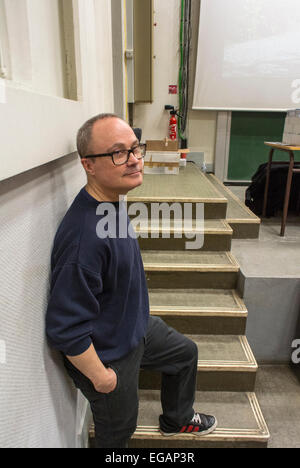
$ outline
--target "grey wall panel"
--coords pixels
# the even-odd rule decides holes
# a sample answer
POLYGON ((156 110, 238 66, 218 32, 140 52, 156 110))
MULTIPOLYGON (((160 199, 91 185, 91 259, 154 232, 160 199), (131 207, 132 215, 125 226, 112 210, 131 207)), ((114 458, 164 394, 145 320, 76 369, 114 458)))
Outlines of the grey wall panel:
POLYGON ((1 351, 0 366, 0 447, 34 448, 61 447, 70 448, 76 446, 76 418, 77 392, 66 375, 58 353, 49 349, 45 338, 44 323, 48 296, 50 272, 50 255, 54 236, 59 223, 74 197, 85 183, 85 176, 77 157, 73 154, 7 180, 0 182, 0 273, 1 277, 0 300, 1 307, 0 334, 1 351))

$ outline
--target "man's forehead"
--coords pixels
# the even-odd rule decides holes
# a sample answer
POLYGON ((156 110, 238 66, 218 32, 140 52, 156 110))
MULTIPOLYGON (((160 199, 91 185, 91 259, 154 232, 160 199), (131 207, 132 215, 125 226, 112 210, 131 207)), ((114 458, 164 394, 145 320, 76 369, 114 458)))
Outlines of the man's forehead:
POLYGON ((111 117, 106 119, 100 120, 95 123, 92 130, 92 140, 98 143, 102 142, 106 147, 107 145, 111 146, 118 142, 122 141, 122 139, 132 138, 130 137, 136 138, 134 133, 130 126, 124 121, 116 117, 111 117))
POLYGON ((132 130, 130 126, 123 120, 116 117, 109 117, 104 119, 96 121, 93 126, 93 132, 96 134, 100 133, 107 134, 108 129, 112 132, 128 131, 132 130))

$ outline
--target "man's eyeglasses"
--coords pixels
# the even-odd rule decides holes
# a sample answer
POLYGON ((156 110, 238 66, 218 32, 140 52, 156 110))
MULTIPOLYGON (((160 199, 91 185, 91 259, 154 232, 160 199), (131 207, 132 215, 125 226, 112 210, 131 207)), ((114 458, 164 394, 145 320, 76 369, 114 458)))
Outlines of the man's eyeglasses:
POLYGON ((139 160, 144 158, 146 153, 146 144, 139 144, 128 150, 121 150, 108 153, 89 155, 88 155, 83 158, 109 157, 111 157, 114 164, 114 165, 119 166, 127 163, 130 157, 131 152, 135 157, 135 158, 139 160))

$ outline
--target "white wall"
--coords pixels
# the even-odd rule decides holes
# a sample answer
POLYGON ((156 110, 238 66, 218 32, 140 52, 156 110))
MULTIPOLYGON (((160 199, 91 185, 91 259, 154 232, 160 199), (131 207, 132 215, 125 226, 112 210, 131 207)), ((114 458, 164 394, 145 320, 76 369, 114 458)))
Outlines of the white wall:
MULTIPOLYGON (((178 95, 168 95, 168 85, 178 84, 180 56, 180 49, 179 45, 181 2, 173 0, 154 0, 154 23, 158 24, 154 28, 154 71, 153 75, 154 97, 153 104, 134 104, 134 126, 143 128, 143 140, 150 139, 162 139, 167 136, 168 130, 169 113, 164 110, 164 104, 179 105, 178 95)), ((206 164, 214 165, 215 153, 216 124, 217 112, 190 111, 188 115, 187 131, 188 145, 192 152, 203 152, 206 164)), ((199 9, 199 1, 195 0, 192 6, 192 31, 193 37, 191 55, 191 66, 193 75, 195 65, 197 48, 199 9)), ((190 97, 192 97, 194 80, 191 78, 190 89, 190 97)))
POLYGON ((143 140, 150 139, 164 139, 168 134, 169 112, 164 110, 165 103, 178 107, 178 95, 168 95, 168 86, 173 85, 178 83, 179 64, 179 38, 180 16, 180 2, 172 0, 166 0, 162 1, 156 0, 154 2, 154 28, 153 49, 154 53, 153 68, 153 103, 149 104, 135 104, 134 109, 134 126, 143 128, 143 140))
POLYGON ((109 0, 73 0, 74 10, 74 31, 76 51, 76 63, 72 64, 78 85, 78 100, 64 99, 63 92, 66 71, 61 62, 66 59, 59 24, 57 0, 0 0, 1 11, 5 11, 8 35, 10 70, 4 83, 6 97, 0 105, 0 137, 1 143, 0 162, 0 181, 60 157, 75 150, 75 136, 79 125, 89 117, 98 113, 103 109, 113 111, 112 48, 111 19, 111 5, 109 0), (22 141, 23 154, 20 155, 19 141, 22 141))
MULTIPOLYGON (((30 0, 27 4, 28 26, 29 40, 31 45, 30 52, 32 76, 31 87, 38 93, 64 97, 64 75, 62 41, 60 28, 59 9, 59 4, 58 0, 30 0)), ((15 18, 13 16, 12 21, 14 25, 15 18)))
POLYGON ((211 111, 196 111, 190 110, 188 114, 188 144, 191 151, 204 153, 204 160, 207 165, 213 166, 215 161, 215 151, 217 112, 211 111))
MULTIPOLYGON (((153 64, 154 68, 153 79, 154 93, 153 103, 149 104, 135 104, 134 109, 134 126, 143 128, 143 140, 159 139, 166 138, 168 131, 169 113, 163 109, 165 104, 170 104, 176 107, 179 105, 178 95, 168 95, 169 85, 178 84, 180 53, 179 43, 180 27, 180 3, 173 0, 163 0, 165 1, 154 0, 154 23, 158 26, 154 26, 154 37, 153 41, 154 53, 154 57, 153 64)), ((192 152, 204 152, 205 163, 213 165, 215 156, 216 120, 217 116, 217 112, 190 111, 188 115, 187 129, 188 145, 192 152)), ((192 32, 196 40, 191 43, 196 44, 197 38, 197 22, 194 15, 192 18, 192 32)), ((196 55, 195 45, 194 45, 191 52, 192 57, 196 55)), ((193 90, 193 80, 191 80, 190 94, 192 94, 193 90)))
MULTIPOLYGON (((7 127, 4 141, 1 140, 1 171, 4 162, 20 164, 19 169, 26 167, 21 163, 30 161, 33 154, 38 155, 37 148, 44 147, 44 157, 36 167, 0 181, 0 302, 1 306, 0 339, 0 447, 35 448, 70 448, 80 446, 80 437, 77 433, 77 428, 84 415, 86 407, 67 377, 61 362, 60 355, 48 347, 45 337, 44 324, 48 297, 50 274, 50 256, 55 232, 63 216, 78 192, 85 185, 86 177, 76 154, 70 154, 75 146, 75 132, 69 130, 63 112, 55 115, 51 102, 57 99, 63 104, 65 100, 32 92, 26 88, 25 78, 31 80, 31 61, 36 59, 31 57, 28 75, 22 75, 23 83, 18 87, 15 82, 5 85, 11 89, 1 105, 1 126, 11 118, 11 123, 7 127), (18 112, 17 92, 23 95, 23 109, 28 118, 21 118, 18 112), (31 111, 37 105, 43 110, 42 119, 35 119, 31 111)), ((79 96, 83 99, 86 119, 100 112, 114 112, 114 101, 112 79, 111 14, 109 0, 73 0, 79 9, 81 26, 76 24, 81 51, 78 60, 82 67, 79 84, 79 96)), ((31 28, 30 50, 36 50, 39 33, 31 28)), ((41 28, 47 26, 50 38, 53 31, 53 18, 44 18, 41 28)), ((36 5, 36 0, 17 0, 23 7, 32 2, 35 16, 41 7, 36 5)), ((48 0, 43 1, 43 7, 49 7, 48 0)), ((55 55, 52 60, 58 61, 60 57, 55 55)), ((80 117, 78 125, 84 122, 80 117)))

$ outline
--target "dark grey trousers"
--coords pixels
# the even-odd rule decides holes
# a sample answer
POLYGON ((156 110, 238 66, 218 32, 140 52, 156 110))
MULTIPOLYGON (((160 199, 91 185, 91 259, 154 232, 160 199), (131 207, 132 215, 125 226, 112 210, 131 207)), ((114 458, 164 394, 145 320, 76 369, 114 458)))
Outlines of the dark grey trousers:
POLYGON ((117 388, 109 394, 103 394, 96 391, 91 381, 72 365, 68 359, 64 357, 64 364, 76 387, 80 389, 89 402, 91 407, 95 426, 95 444, 97 448, 117 448, 126 447, 130 438, 136 429, 138 412, 138 385, 140 368, 162 372, 161 399, 163 413, 160 417, 160 426, 163 431, 173 432, 189 422, 194 414, 193 408, 196 384, 198 353, 195 343, 169 326, 158 317, 150 317, 146 337, 140 342, 139 346, 122 359, 106 364, 107 367, 111 367, 117 373, 117 388))

